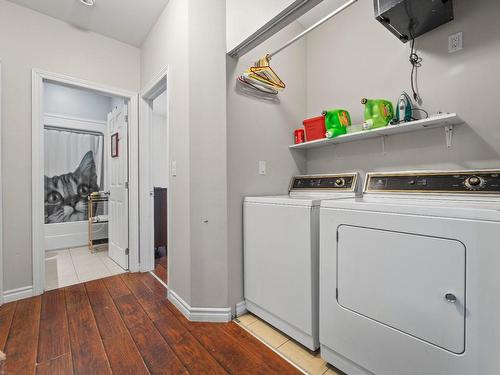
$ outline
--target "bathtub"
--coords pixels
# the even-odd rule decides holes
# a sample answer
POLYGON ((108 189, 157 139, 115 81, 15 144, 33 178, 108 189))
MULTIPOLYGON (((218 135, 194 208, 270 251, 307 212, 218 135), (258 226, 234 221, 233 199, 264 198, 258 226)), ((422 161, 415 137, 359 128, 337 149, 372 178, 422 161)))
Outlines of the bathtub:
MULTIPOLYGON (((88 221, 80 221, 78 222, 73 222, 50 224, 44 224, 45 238, 45 251, 76 247, 87 246, 88 244, 88 221)), ((97 223, 93 225, 93 240, 108 239, 108 223, 97 223)))

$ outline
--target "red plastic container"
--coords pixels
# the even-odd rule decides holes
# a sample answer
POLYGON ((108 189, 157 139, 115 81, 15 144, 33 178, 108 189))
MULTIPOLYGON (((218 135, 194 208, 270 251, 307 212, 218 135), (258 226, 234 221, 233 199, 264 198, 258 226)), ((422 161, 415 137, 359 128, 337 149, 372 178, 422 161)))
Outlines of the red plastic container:
POLYGON ((320 116, 304 120, 303 124, 305 128, 306 137, 306 141, 312 141, 318 139, 322 139, 326 137, 325 115, 320 116))
POLYGON ((304 129, 296 129, 294 132, 294 134, 295 144, 299 144, 305 142, 305 134, 304 129))

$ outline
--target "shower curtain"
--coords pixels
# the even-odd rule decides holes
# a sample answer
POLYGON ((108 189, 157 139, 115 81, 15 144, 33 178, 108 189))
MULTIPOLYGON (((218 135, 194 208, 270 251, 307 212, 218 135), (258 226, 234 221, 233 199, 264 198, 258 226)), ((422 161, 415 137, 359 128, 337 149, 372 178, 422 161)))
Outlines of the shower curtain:
POLYGON ((45 155, 44 159, 45 169, 45 224, 80 221, 87 220, 87 199, 89 194, 94 191, 100 191, 103 187, 103 172, 104 168, 103 147, 103 135, 60 129, 44 128, 45 155))

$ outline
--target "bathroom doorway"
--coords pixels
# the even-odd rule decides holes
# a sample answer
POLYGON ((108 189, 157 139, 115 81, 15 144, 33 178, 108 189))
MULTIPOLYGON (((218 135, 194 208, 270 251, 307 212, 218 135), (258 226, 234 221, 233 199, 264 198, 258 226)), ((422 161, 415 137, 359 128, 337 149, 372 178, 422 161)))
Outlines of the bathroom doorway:
POLYGON ((137 231, 133 229, 138 227, 137 200, 128 198, 137 193, 137 168, 132 161, 139 159, 131 151, 137 139, 136 132, 138 119, 136 94, 102 87, 96 84, 52 73, 33 71, 33 141, 32 145, 33 179, 33 267, 34 295, 41 294, 45 291, 138 269, 137 231))

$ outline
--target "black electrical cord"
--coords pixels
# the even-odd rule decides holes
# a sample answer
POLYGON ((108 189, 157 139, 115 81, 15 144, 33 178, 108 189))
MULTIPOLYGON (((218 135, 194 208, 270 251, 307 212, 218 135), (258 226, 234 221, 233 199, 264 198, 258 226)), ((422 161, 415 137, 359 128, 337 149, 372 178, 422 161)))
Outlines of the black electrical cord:
MULTIPOLYGON (((414 108, 413 107, 412 112, 415 111, 419 111, 424 113, 426 117, 425 118, 425 119, 429 118, 429 114, 426 110, 419 108, 414 108)), ((412 120, 418 120, 418 119, 412 116, 412 120)))
POLYGON ((421 99, 420 98, 416 90, 416 69, 420 67, 421 67, 422 59, 416 52, 414 47, 415 43, 415 38, 412 38, 411 43, 411 54, 410 52, 409 60, 412 66, 410 80, 411 78, 411 86, 414 100, 417 102, 421 99))

